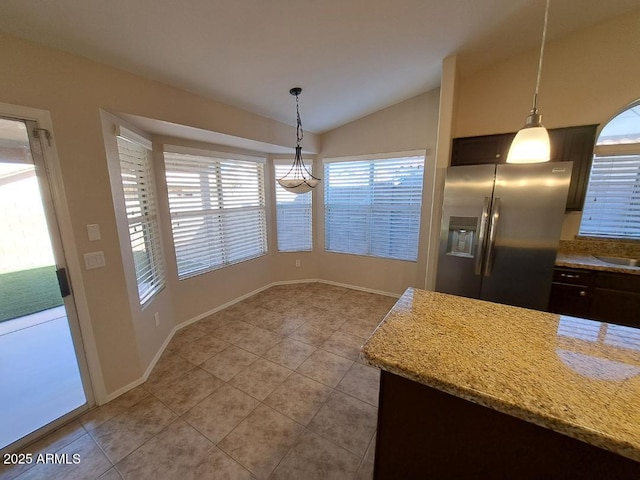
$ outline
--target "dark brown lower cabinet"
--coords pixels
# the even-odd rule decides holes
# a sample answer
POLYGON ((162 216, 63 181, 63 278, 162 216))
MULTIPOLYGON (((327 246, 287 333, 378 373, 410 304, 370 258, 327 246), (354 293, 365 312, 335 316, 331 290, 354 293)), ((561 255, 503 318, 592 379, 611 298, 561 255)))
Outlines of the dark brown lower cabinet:
POLYGON ((549 312, 560 313, 585 318, 589 315, 590 288, 586 286, 560 283, 553 283, 549 304, 549 312))
POLYGON ((553 431, 479 405, 382 370, 374 476, 376 480, 446 479, 636 479, 640 478, 640 463, 553 431))
POLYGON ((575 316, 617 324, 636 327, 640 327, 640 275, 555 267, 549 303, 549 312, 575 316))
POLYGON ((592 298, 592 303, 589 314, 590 318, 605 321, 611 323, 616 323, 636 327, 640 327, 640 293, 637 293, 596 287, 593 291, 592 298))

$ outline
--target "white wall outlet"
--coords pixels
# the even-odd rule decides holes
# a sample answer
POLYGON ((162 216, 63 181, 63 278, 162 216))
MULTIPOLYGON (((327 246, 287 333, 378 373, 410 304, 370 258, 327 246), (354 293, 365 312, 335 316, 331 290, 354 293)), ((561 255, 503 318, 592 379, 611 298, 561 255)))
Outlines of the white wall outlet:
POLYGON ((155 326, 158 327, 160 324, 160 317, 159 312, 155 312, 154 315, 155 322, 155 326))
POLYGON ((296 267, 300 267, 301 265, 301 261, 300 259, 296 259, 295 261, 295 265, 296 267))

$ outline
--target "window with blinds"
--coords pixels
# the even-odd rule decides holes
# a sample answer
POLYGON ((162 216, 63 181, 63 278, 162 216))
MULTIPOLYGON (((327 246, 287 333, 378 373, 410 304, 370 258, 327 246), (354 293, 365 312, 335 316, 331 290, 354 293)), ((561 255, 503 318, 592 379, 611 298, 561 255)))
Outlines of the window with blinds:
POLYGON ((166 150, 164 154, 170 212, 179 279, 187 278, 264 255, 267 250, 264 181, 264 165, 262 159, 246 160, 248 158, 210 152, 200 154, 184 153, 180 148, 166 150))
POLYGON ((604 237, 625 238, 640 238, 640 150, 638 154, 616 155, 595 155, 593 163, 585 201, 579 235, 604 237))
MULTIPOLYGON (((276 180, 275 184, 277 216, 277 227, 278 251, 283 252, 312 251, 312 192, 301 194, 296 194, 289 192, 280 186, 276 180)), ((285 164, 275 160, 274 165, 276 179, 285 176, 291 168, 291 161, 285 164)))
POLYGON ((134 263, 140 304, 144 307, 165 285, 165 272, 161 248, 160 237, 152 168, 151 143, 147 140, 123 128, 119 128, 117 139, 121 175, 130 240, 134 263))
POLYGON ((632 239, 640 239, 640 105, 635 105, 625 110, 605 125, 598 138, 587 190, 579 234, 587 236, 632 239))
POLYGON ((325 204, 325 247, 327 251, 412 261, 417 261, 424 165, 424 155, 398 156, 397 157, 359 160, 325 160, 324 172, 325 204))

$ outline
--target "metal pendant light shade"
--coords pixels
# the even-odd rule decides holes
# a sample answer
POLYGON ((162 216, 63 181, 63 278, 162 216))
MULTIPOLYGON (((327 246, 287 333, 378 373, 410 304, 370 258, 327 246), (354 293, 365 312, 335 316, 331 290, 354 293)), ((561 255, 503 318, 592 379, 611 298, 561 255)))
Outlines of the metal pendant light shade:
POLYGON ((297 194, 305 193, 316 187, 320 183, 320 179, 314 176, 306 166, 302 158, 302 150, 301 143, 304 133, 302 127, 299 109, 299 95, 303 89, 296 87, 290 90, 290 94, 296 96, 297 127, 296 125, 296 138, 295 157, 291 168, 287 174, 281 178, 277 179, 278 183, 285 189, 290 192, 297 194))
POLYGON ((508 154, 507 163, 540 163, 550 161, 550 141, 548 133, 545 127, 539 122, 540 115, 532 113, 528 118, 527 123, 524 128, 519 131, 513 141, 508 154), (537 123, 529 122, 531 117, 538 117, 537 123))
POLYGON ((546 35, 549 6, 549 0, 546 0, 544 23, 535 90, 533 102, 533 106, 523 128, 518 132, 511 145, 507 158, 507 163, 538 163, 550 161, 550 142, 548 132, 541 122, 542 117, 539 113, 537 107, 537 101, 546 35))

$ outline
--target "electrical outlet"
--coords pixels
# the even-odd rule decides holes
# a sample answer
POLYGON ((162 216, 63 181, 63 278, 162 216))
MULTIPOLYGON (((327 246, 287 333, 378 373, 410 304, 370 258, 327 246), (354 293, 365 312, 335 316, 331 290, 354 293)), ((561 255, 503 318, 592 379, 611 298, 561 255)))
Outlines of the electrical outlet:
POLYGON ((155 325, 157 328, 160 324, 160 317, 159 312, 156 312, 154 315, 155 323, 155 325))
POLYGON ((295 264, 296 267, 300 267, 301 266, 301 262, 300 259, 296 259, 295 264))

